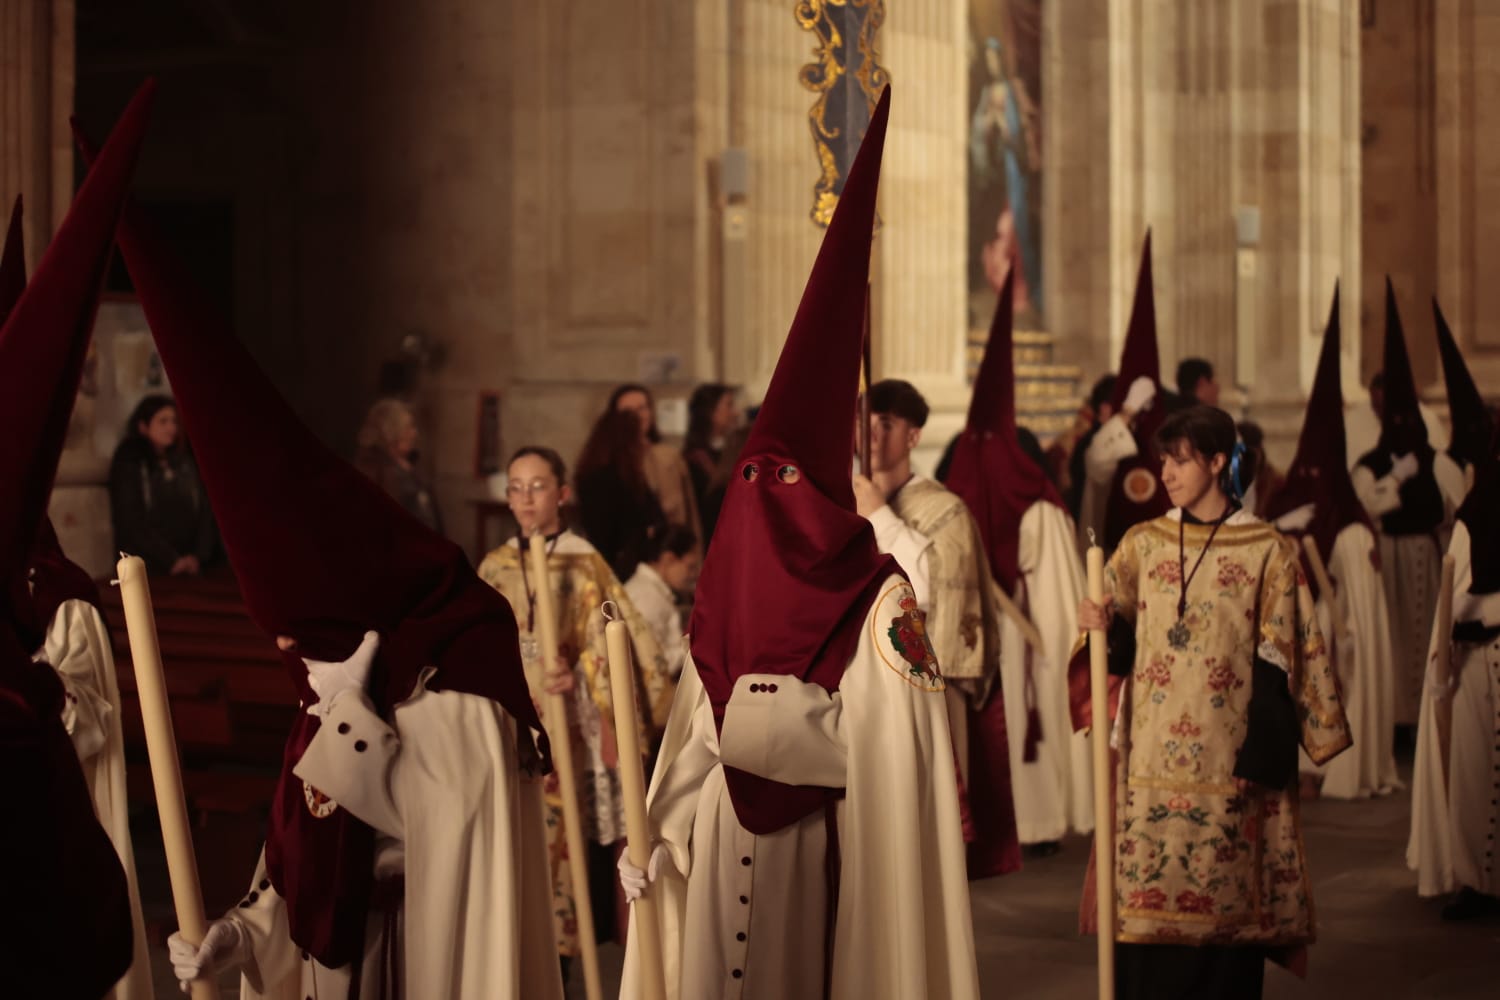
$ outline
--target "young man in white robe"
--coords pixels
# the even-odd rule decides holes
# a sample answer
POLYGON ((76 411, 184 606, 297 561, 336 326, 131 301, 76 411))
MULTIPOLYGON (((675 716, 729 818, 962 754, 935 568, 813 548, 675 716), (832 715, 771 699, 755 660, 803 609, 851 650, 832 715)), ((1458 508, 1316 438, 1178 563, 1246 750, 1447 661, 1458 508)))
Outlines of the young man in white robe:
MULTIPOLYGON (((940 674, 913 591, 892 559, 879 553, 870 524, 856 513, 849 469, 876 187, 890 92, 878 105, 844 189, 766 396, 729 489, 700 582, 690 631, 691 645, 651 787, 648 809, 657 844, 647 872, 621 862, 621 879, 629 894, 653 893, 662 931, 668 998, 749 1000, 909 1000, 916 997, 976 998, 978 990, 954 769, 940 674)), ((621 997, 639 997, 640 933, 630 933, 621 997)))
POLYGON ((1429 443, 1393 290, 1387 279, 1382 432, 1376 446, 1362 456, 1352 473, 1353 487, 1370 516, 1380 525, 1380 560, 1390 617, 1390 640, 1393 653, 1395 721, 1402 728, 1417 725, 1427 646, 1436 608, 1441 556, 1447 545, 1454 513, 1464 497, 1463 473, 1447 453, 1437 452, 1429 443))
POLYGON ((117 688, 92 580, 62 555, 45 513, 88 350, 88 337, 112 252, 116 221, 131 180, 154 89, 148 81, 135 95, 101 154, 98 169, 84 182, 28 285, 21 251, 19 199, 0 262, 0 419, 7 431, 0 447, 0 512, 0 797, 8 809, 0 827, 0 854, 11 860, 5 908, 0 913, 0 993, 8 997, 150 998, 151 988, 126 820, 117 688))
MULTIPOLYGON (((976 787, 970 765, 974 741, 971 726, 983 706, 994 705, 998 727, 1004 727, 1004 696, 999 683, 1001 618, 978 525, 962 500, 937 481, 914 472, 911 460, 930 411, 919 391, 908 382, 892 379, 875 383, 869 390, 871 477, 855 474, 853 484, 857 512, 871 522, 879 550, 893 556, 908 576, 920 609, 928 618, 928 632, 947 682, 946 697, 966 816, 970 816, 980 800, 991 819, 982 845, 977 845, 977 832, 966 827, 966 840, 990 859, 970 876, 981 877, 1015 871, 1020 865, 1019 843, 1016 839, 1008 754, 993 751, 976 787)), ((1004 745, 1004 734, 998 732, 996 747, 1004 745)))
POLYGON ((127 206, 118 240, 198 457, 200 472, 251 617, 280 645, 301 707, 289 739, 262 858, 246 896, 195 945, 176 934, 168 941, 174 968, 184 984, 234 966, 244 971, 244 995, 451 997, 478 1000, 561 998, 560 970, 552 937, 540 780, 551 763, 522 669, 516 621, 506 601, 479 580, 460 549, 424 526, 317 441, 206 302, 137 210, 127 206))
POLYGON ((1322 592, 1312 567, 1304 570, 1317 601, 1320 628, 1329 644, 1353 738, 1353 747, 1320 768, 1302 755, 1306 789, 1336 799, 1355 799, 1388 794, 1403 787, 1397 771, 1394 749, 1394 684, 1386 599, 1373 527, 1355 492, 1348 470, 1344 447, 1340 352, 1339 298, 1336 292, 1296 454, 1279 491, 1268 500, 1267 516, 1279 531, 1297 538, 1313 538, 1335 593, 1322 592))
MULTIPOLYGON (((969 506, 982 536, 995 586, 1010 606, 1001 621, 1001 678, 1005 692, 1004 726, 1019 841, 1038 853, 1050 853, 1069 831, 1088 832, 1093 828, 1091 766, 1087 737, 1073 732, 1069 710, 1067 665, 1077 633, 1076 610, 1084 591, 1082 566, 1075 546, 1076 531, 1060 496, 1040 466, 1019 445, 1015 413, 1011 286, 1009 276, 1001 293, 987 348, 975 384, 966 429, 954 445, 945 484, 969 506)), ((985 817, 982 802, 970 801, 978 833, 983 838, 985 817)), ((982 732, 985 716, 981 713, 974 725, 982 732)))

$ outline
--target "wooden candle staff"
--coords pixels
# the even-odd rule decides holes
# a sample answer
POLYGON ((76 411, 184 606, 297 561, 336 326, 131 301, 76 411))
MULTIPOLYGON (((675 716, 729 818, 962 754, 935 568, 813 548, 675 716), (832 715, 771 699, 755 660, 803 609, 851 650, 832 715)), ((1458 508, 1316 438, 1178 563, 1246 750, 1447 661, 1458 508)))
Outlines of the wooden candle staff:
MULTIPOLYGON (((1091 705, 1095 831, 1098 973, 1098 987, 1100 1000, 1114 1000, 1115 863, 1113 811, 1111 802, 1112 782, 1109 741, 1112 727, 1109 709, 1107 636, 1103 630, 1091 630, 1089 638, 1090 655, 1091 705)), ((1096 543, 1090 530, 1090 546, 1087 551, 1087 581, 1089 601, 1102 608, 1105 603, 1103 550, 1096 543)))
MULTIPOLYGON (((627 831, 627 853, 631 864, 643 871, 648 869, 653 847, 647 808, 643 761, 645 754, 639 740, 638 714, 635 699, 635 677, 628 631, 612 601, 603 605, 614 721, 627 831)), ((648 886, 643 895, 633 902, 635 920, 632 933, 637 936, 641 1000, 666 1000, 660 930, 653 887, 648 886)))
MULTIPOLYGON (((123 555, 117 565, 117 583, 120 588, 152 775, 179 932, 189 944, 200 945, 208 929, 182 785, 180 769, 145 564, 140 557, 123 555)), ((192 1000, 216 1000, 219 994, 217 983, 203 977, 190 983, 192 1000)))
MULTIPOLYGON (((591 904, 577 775, 573 759, 567 703, 563 695, 548 692, 544 699, 545 725, 549 733, 554 764, 558 774, 570 875, 573 883, 573 895, 586 995, 589 1000, 603 1000, 595 928, 591 904)), ((536 591, 536 621, 540 651, 545 672, 551 672, 558 663, 558 621, 553 600, 545 539, 539 535, 532 535, 529 541, 529 554, 536 591)))

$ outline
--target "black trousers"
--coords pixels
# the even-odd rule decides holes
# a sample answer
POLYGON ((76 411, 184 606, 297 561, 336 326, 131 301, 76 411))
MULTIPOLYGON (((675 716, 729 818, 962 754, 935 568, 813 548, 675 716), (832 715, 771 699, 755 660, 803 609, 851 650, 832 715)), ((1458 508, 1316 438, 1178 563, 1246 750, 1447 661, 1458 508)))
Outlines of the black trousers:
POLYGON ((1264 949, 1256 947, 1238 947, 1116 943, 1116 1000, 1259 1000, 1262 995, 1266 955, 1264 949))

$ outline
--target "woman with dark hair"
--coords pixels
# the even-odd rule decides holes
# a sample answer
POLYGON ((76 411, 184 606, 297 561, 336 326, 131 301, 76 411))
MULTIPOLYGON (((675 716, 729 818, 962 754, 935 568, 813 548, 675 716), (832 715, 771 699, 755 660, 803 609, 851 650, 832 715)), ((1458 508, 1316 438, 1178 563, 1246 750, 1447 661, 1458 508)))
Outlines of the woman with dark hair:
POLYGON ((584 445, 576 465, 576 494, 581 531, 611 566, 617 576, 626 580, 669 522, 645 475, 644 461, 647 445, 636 413, 612 409, 599 416, 584 445))
POLYGON ((729 484, 738 467, 738 459, 750 435, 751 425, 745 424, 731 430, 725 440, 719 459, 707 483, 701 511, 703 524, 702 547, 705 555, 713 535, 729 484))
POLYGON ((1351 743, 1338 684, 1294 543, 1239 507, 1250 472, 1231 417, 1201 404, 1169 415, 1156 435, 1163 483, 1174 509, 1128 529, 1105 570, 1106 603, 1080 602, 1079 626, 1109 632, 1110 672, 1125 679, 1119 695, 1115 841, 1118 904, 1116 994, 1122 999, 1168 996, 1260 997, 1266 957, 1297 966, 1315 933, 1305 850, 1296 806, 1299 741, 1315 764, 1326 763, 1351 743))
POLYGON ((730 386, 719 383, 707 383, 697 387, 689 399, 689 426, 682 450, 692 481, 696 500, 701 512, 709 485, 723 449, 725 438, 736 424, 735 393, 730 386))
MULTIPOLYGON (((553 449, 531 446, 518 449, 508 465, 507 497, 520 534, 485 556, 478 570, 479 577, 505 597, 517 614, 524 668, 533 698, 539 705, 547 692, 566 696, 574 758, 579 768, 580 809, 591 870, 590 887, 574 887, 567 862, 562 794, 554 776, 545 785, 555 931, 564 971, 579 952, 575 898, 579 892, 590 891, 597 932, 605 938, 623 937, 624 923, 616 921, 614 867, 616 846, 624 837, 623 807, 610 696, 609 666, 600 604, 611 600, 626 624, 633 644, 636 689, 643 693, 643 723, 649 736, 660 736, 675 688, 652 629, 636 610, 622 584, 593 546, 567 528, 561 511, 570 494, 564 462, 553 449), (561 663, 543 664, 536 638, 537 583, 525 547, 533 535, 545 539, 561 663)), ((553 729, 553 741, 564 737, 553 729)))
POLYGON ((218 551, 218 532, 193 459, 181 435, 175 403, 169 396, 154 395, 143 398, 130 416, 123 439, 112 458, 109 485, 116 550, 142 556, 151 574, 194 575, 211 565, 218 551))
POLYGON ((688 528, 697 537, 702 538, 694 483, 682 453, 672 446, 663 442, 655 421, 655 402, 650 390, 639 384, 624 384, 612 391, 605 413, 626 413, 635 417, 641 449, 640 465, 646 482, 668 522, 688 528))

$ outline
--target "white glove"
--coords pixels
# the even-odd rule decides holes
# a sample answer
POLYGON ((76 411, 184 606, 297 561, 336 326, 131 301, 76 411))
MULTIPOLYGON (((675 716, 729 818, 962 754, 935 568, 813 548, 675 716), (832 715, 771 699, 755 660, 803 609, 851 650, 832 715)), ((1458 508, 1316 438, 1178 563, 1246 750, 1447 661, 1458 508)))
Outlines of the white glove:
POLYGON ((1141 413, 1150 409, 1158 392, 1155 384, 1149 377, 1139 376, 1131 383, 1123 404, 1123 409, 1132 413, 1141 413))
POLYGON ((629 861, 628 852, 622 854, 617 865, 621 886, 627 902, 633 902, 642 896, 648 886, 656 881, 659 875, 664 859, 669 857, 668 847, 660 841, 654 845, 648 864, 648 871, 643 871, 629 861))
POLYGON ((336 695, 350 689, 363 691, 368 680, 380 641, 378 633, 369 630, 365 635, 360 645, 348 660, 339 662, 327 662, 303 659, 308 671, 309 684, 318 696, 318 701, 306 709, 309 715, 326 716, 336 695))
POLYGON ((205 978, 213 979, 223 970, 244 965, 251 956, 248 936, 237 920, 222 918, 210 923, 201 946, 194 946, 185 940, 179 932, 170 935, 167 942, 170 961, 183 993, 190 991, 192 981, 205 978))
POLYGON ((1399 456, 1392 455, 1392 466, 1390 474, 1399 483, 1403 483, 1415 476, 1419 470, 1419 463, 1414 454, 1409 453, 1399 456))
POLYGON ((1314 518, 1316 510, 1315 504, 1309 503, 1294 509, 1276 520, 1275 527, 1282 532, 1299 532, 1305 530, 1314 518))

